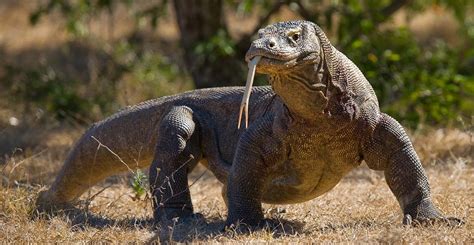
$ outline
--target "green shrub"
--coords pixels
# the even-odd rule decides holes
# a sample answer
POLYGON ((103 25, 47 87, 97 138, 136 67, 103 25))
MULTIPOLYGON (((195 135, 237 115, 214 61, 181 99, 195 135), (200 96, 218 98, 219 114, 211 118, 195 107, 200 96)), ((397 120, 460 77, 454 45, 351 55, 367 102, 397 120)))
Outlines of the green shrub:
MULTIPOLYGON (((178 93, 192 88, 192 82, 178 66, 162 55, 148 50, 144 50, 138 45, 133 45, 129 42, 124 41, 119 43, 107 58, 100 60, 100 67, 107 67, 107 69, 99 69, 95 80, 91 82, 90 75, 80 76, 76 74, 91 72, 78 70, 82 67, 74 67, 74 72, 60 72, 64 67, 56 61, 45 64, 41 63, 24 67, 17 65, 8 65, 3 67, 6 72, 2 75, 0 84, 8 94, 8 102, 19 106, 26 113, 41 111, 60 120, 73 119, 78 122, 86 124, 100 119, 115 112, 122 107, 138 103, 142 101, 167 95, 178 93)), ((83 61, 88 59, 87 55, 82 56, 78 55, 75 59, 83 61)), ((85 46, 93 46, 85 42, 85 46)))
POLYGON ((192 82, 183 70, 174 62, 159 53, 148 50, 141 50, 140 45, 133 44, 127 41, 123 41, 117 45, 113 55, 115 60, 126 67, 127 72, 119 83, 117 91, 117 97, 118 101, 122 106, 125 105, 135 104, 142 101, 160 97, 181 92, 185 90, 189 90, 193 88, 192 82))
POLYGON ((63 119, 67 117, 75 117, 79 114, 86 113, 92 102, 79 95, 76 91, 79 81, 71 79, 62 79, 58 77, 56 72, 51 67, 41 66, 37 68, 23 69, 18 67, 8 66, 5 78, 6 84, 11 95, 9 99, 15 103, 23 104, 25 112, 30 112, 36 109, 40 109, 55 116, 58 119, 63 119))
POLYGON ((472 99, 474 95, 474 75, 472 69, 466 69, 461 58, 461 50, 449 47, 443 42, 439 41, 432 47, 421 47, 413 38, 410 32, 402 27, 391 30, 373 32, 355 39, 344 52, 349 57, 358 65, 371 83, 377 93, 382 110, 401 120, 410 127, 415 127, 421 123, 436 124, 448 124, 467 119, 473 113, 474 107, 472 99))

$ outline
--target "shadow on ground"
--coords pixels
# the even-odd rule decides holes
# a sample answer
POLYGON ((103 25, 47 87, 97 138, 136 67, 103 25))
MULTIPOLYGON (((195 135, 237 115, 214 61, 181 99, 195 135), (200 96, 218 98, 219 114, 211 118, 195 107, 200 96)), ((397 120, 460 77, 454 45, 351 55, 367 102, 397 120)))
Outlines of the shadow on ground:
POLYGON ((296 221, 277 218, 267 219, 268 225, 251 231, 246 226, 241 226, 238 228, 229 228, 224 230, 224 220, 218 219, 211 219, 207 220, 202 216, 187 222, 179 223, 171 223, 160 227, 156 231, 155 236, 150 239, 148 243, 154 243, 159 241, 160 243, 177 242, 189 242, 193 241, 218 239, 218 237, 233 237, 244 234, 249 235, 254 232, 264 231, 270 234, 274 238, 297 235, 302 233, 304 225, 304 223, 296 221))
POLYGON ((265 231, 271 234, 273 238, 298 235, 303 233, 304 223, 296 221, 277 218, 267 219, 268 225, 250 232, 247 228, 239 229, 231 228, 224 230, 224 220, 218 219, 207 219, 201 215, 197 215, 193 218, 181 222, 176 220, 155 226, 153 219, 149 218, 145 219, 141 218, 128 218, 119 220, 103 217, 81 209, 74 208, 67 211, 62 211, 53 215, 33 213, 32 219, 50 219, 56 215, 62 216, 70 222, 72 231, 80 231, 88 228, 105 229, 112 227, 118 227, 125 230, 130 229, 144 229, 154 231, 155 235, 146 243, 153 244, 157 242, 163 243, 174 242, 188 242, 202 240, 214 239, 221 236, 226 237, 234 237, 241 234, 250 234, 253 232, 265 231))

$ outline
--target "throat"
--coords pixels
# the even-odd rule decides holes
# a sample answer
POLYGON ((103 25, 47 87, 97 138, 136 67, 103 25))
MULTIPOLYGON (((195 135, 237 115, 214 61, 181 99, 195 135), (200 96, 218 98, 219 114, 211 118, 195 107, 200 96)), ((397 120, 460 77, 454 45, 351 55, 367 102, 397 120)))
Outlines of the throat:
POLYGON ((326 96, 328 87, 328 81, 329 77, 325 74, 324 69, 320 68, 316 63, 311 66, 297 69, 289 73, 275 74, 270 77, 270 82, 275 93, 279 95, 293 116, 309 119, 313 119, 323 114, 323 110, 326 108, 328 100, 326 96))

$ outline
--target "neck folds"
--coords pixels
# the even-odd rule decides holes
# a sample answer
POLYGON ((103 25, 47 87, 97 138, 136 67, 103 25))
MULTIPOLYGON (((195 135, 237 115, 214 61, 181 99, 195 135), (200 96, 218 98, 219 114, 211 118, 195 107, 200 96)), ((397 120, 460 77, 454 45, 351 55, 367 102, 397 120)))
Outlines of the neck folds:
POLYGON ((313 120, 322 116, 323 112, 327 105, 329 99, 326 97, 328 86, 328 79, 330 79, 324 68, 315 63, 298 69, 293 68, 291 72, 279 74, 271 75, 270 80, 273 89, 281 98, 290 111, 293 117, 313 120))

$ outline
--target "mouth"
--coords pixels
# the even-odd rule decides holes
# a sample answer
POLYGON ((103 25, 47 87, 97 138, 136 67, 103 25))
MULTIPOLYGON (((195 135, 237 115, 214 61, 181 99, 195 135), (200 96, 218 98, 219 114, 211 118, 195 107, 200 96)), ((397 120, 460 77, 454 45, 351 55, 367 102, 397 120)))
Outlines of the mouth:
POLYGON ((264 73, 278 70, 282 70, 294 67, 298 65, 302 65, 307 64, 319 62, 318 61, 316 52, 312 52, 304 54, 275 55, 264 51, 257 50, 247 54, 245 58, 246 62, 248 63, 256 57, 259 56, 261 57, 260 61, 258 64, 257 70, 259 73, 262 72, 264 73))
POLYGON ((302 81, 301 79, 295 78, 291 75, 296 66, 304 66, 310 64, 316 64, 322 62, 319 56, 320 54, 317 52, 310 52, 303 54, 294 55, 277 56, 267 52, 259 50, 255 50, 257 51, 246 54, 246 61, 250 64, 256 57, 260 57, 259 60, 258 65, 256 68, 257 73, 272 74, 285 74, 292 80, 302 85, 306 90, 311 91, 322 91, 326 90, 326 85, 321 81, 324 79, 324 75, 323 70, 318 69, 317 77, 310 83, 306 81, 302 81))
POLYGON ((258 56, 262 57, 262 59, 259 63, 259 65, 263 63, 261 61, 265 60, 274 62, 279 63, 284 63, 292 61, 297 59, 298 55, 289 53, 287 54, 280 54, 278 55, 267 52, 264 50, 257 49, 255 50, 251 50, 246 54, 245 61, 248 63, 256 57, 258 56))

